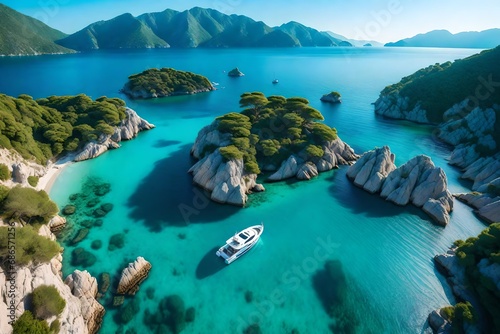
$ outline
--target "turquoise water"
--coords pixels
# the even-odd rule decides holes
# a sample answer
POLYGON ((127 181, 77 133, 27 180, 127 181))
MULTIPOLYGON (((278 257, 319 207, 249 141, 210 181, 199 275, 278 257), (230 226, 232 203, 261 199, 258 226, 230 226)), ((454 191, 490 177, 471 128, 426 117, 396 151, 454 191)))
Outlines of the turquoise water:
MULTIPOLYGON (((81 192, 82 183, 91 177, 111 183, 111 190, 101 201, 114 203, 114 209, 105 217, 103 226, 92 228, 87 238, 79 244, 97 256, 97 263, 86 269, 96 276, 106 271, 116 278, 125 263, 141 255, 152 263, 153 269, 134 299, 140 301, 140 312, 124 327, 151 332, 144 320, 144 311, 156 312, 160 301, 168 295, 177 294, 184 300, 186 307, 195 307, 195 321, 186 325, 183 333, 241 333, 249 324, 258 323, 264 333, 328 333, 330 325, 338 320, 328 315, 314 286, 326 258, 340 260, 346 279, 343 288, 347 297, 340 300, 338 306, 354 333, 423 333, 428 312, 453 300, 443 278, 436 273, 432 263, 433 256, 446 250, 454 240, 475 235, 485 227, 467 207, 457 202, 449 225, 445 228, 434 226, 420 210, 395 206, 352 186, 345 177, 345 168, 324 173, 310 182, 266 184, 267 192, 251 196, 250 206, 242 209, 209 203, 186 172, 192 162, 188 152, 199 129, 223 113, 238 110, 239 94, 248 91, 263 91, 266 95, 303 96, 324 114, 326 123, 337 128, 340 136, 360 153, 378 146, 389 145, 401 164, 417 154, 427 154, 447 172, 451 192, 466 191, 468 184, 458 179, 459 171, 447 165, 448 148, 434 141, 431 128, 405 122, 385 120, 374 115, 372 104, 384 87, 427 65, 465 57, 478 51, 462 49, 303 48, 299 49, 166 50, 101 52, 74 55, 9 58, 0 59, 0 72, 5 80, 0 81, 0 92, 12 95, 26 93, 35 97, 54 95, 85 93, 95 98, 103 95, 123 97, 131 107, 158 127, 94 160, 71 165, 63 171, 51 191, 51 196, 61 207, 69 203, 69 194, 81 192), (149 101, 129 101, 118 93, 129 75, 151 67, 172 67, 202 74, 219 84, 217 92, 149 101), (215 259, 215 249, 236 231, 262 221, 265 225, 265 231, 258 245, 240 260, 226 267, 215 259), (341 105, 322 104, 318 97, 332 90, 340 91, 343 101, 341 105), (125 232, 125 247, 111 251, 107 249, 109 236, 125 232), (225 72, 237 66, 247 75, 239 79, 228 78, 225 72), (89 246, 93 240, 102 240, 104 246, 96 251, 89 246), (247 290, 254 296, 249 303, 244 299, 247 290), (270 83, 276 76, 280 82, 276 86, 270 83), (154 288, 154 298, 145 292, 154 288)), ((114 333, 120 327, 115 320, 122 312, 109 306, 101 333, 114 333)), ((77 268, 70 264, 72 247, 64 244, 64 275, 77 268)), ((77 220, 72 223, 75 231, 81 221, 77 220)), ((110 293, 102 301, 109 302, 110 293)))

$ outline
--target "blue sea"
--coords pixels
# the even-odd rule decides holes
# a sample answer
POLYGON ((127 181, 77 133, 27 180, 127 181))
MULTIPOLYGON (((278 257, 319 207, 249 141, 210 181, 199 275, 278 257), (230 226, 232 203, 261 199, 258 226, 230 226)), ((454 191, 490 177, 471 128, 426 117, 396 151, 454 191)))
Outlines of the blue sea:
POLYGON ((325 115, 325 123, 336 128, 340 137, 359 153, 388 144, 395 155, 398 166, 418 154, 425 154, 446 171, 451 192, 466 192, 470 184, 459 179, 460 172, 447 164, 449 148, 434 140, 431 127, 376 117, 372 105, 383 88, 427 65, 458 59, 478 52, 471 49, 387 48, 297 48, 293 49, 248 49, 108 51, 66 55, 0 58, 0 92, 10 95, 28 94, 37 97, 85 93, 94 98, 102 96, 119 97, 156 127, 96 159, 71 165, 61 173, 50 194, 61 208, 68 204, 70 194, 89 192, 89 182, 105 182, 111 184, 111 191, 99 199, 104 203, 112 203, 115 208, 102 220, 102 226, 92 227, 87 238, 74 247, 66 242, 80 227, 88 208, 80 207, 60 240, 64 248, 64 276, 81 267, 71 265, 71 253, 75 247, 82 247, 96 256, 96 263, 85 269, 97 277, 104 272, 111 274, 113 285, 126 264, 141 255, 154 266, 136 295, 127 299, 121 308, 112 308, 112 293, 108 292, 101 300, 107 310, 101 333, 114 333, 134 329, 138 332, 167 332, 174 313, 164 305, 166 296, 178 295, 186 308, 195 307, 195 321, 186 323, 182 333, 242 333, 255 323, 265 333, 424 333, 428 312, 455 301, 445 280, 435 271, 432 259, 434 255, 445 252, 454 241, 476 235, 485 227, 468 207, 456 201, 450 224, 445 228, 435 226, 424 213, 413 207, 398 207, 357 189, 347 180, 345 167, 324 173, 309 182, 286 182, 266 184, 266 193, 251 195, 247 208, 238 208, 210 203, 200 189, 194 187, 187 171, 193 162, 189 152, 199 130, 219 115, 239 109, 239 97, 243 92, 262 91, 267 95, 302 96, 325 115), (215 92, 145 101, 131 101, 119 93, 128 76, 153 67, 171 67, 201 74, 219 84, 215 92), (261 240, 251 252, 229 266, 222 265, 214 251, 236 231, 262 222, 266 226, 261 240), (333 90, 341 92, 343 103, 338 105, 322 104, 318 98, 333 90), (123 233, 123 248, 108 250, 110 236, 123 233), (325 300, 325 293, 333 289, 339 293, 332 314, 325 300), (337 260, 332 282, 325 280, 326 260, 337 260), (240 78, 229 78, 226 73, 236 66, 246 75, 240 78), (95 251, 90 245, 96 240, 102 241, 102 247, 95 251), (271 84, 276 77, 280 84, 271 84))

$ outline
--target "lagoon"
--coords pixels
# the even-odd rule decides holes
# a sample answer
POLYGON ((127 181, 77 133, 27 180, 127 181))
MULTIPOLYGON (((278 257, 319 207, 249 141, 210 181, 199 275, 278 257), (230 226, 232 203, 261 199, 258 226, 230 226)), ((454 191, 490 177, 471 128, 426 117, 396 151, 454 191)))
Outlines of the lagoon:
MULTIPOLYGON (((0 63, 0 92, 16 96, 23 93, 36 97, 84 93, 95 98, 103 96, 124 98, 129 106, 157 127, 94 160, 78 163, 65 168, 49 193, 61 208, 69 202, 69 195, 80 192, 88 179, 111 183, 111 191, 101 200, 114 203, 114 209, 105 217, 102 227, 93 227, 87 238, 78 245, 97 255, 97 262, 87 269, 95 277, 106 271, 116 278, 125 264, 142 255, 153 264, 153 269, 135 297, 140 303, 140 312, 122 328, 151 332, 144 320, 146 310, 155 313, 161 300, 168 295, 178 294, 187 306, 196 308, 195 321, 187 325, 182 333, 240 333, 248 326, 257 322, 265 333, 327 333, 336 319, 329 317, 316 290, 325 259, 339 260, 346 279, 344 287, 347 298, 339 306, 353 333, 423 333, 428 312, 454 301, 445 279, 434 270, 432 256, 445 251, 454 241, 476 235, 485 227, 466 206, 456 201, 450 224, 445 228, 435 226, 425 214, 413 207, 400 208, 354 187, 345 177, 346 167, 327 172, 308 182, 287 182, 266 184, 266 193, 251 195, 249 207, 242 209, 210 203, 199 189, 193 186, 187 171, 193 162, 188 152, 199 130, 219 115, 238 110, 239 94, 249 91, 263 91, 266 95, 303 96, 324 114, 326 124, 337 128, 340 137, 360 153, 378 146, 390 145, 398 166, 418 154, 425 154, 446 171, 451 192, 467 191, 470 184, 459 179, 460 172, 446 163, 450 149, 434 140, 431 127, 380 118, 374 114, 372 103, 384 87, 425 66, 465 57, 478 52, 472 49, 386 48, 297 48, 293 49, 219 49, 110 51, 54 56, 1 58, 0 63), (171 67, 200 74, 219 84, 215 92, 145 101, 131 101, 118 92, 130 75, 152 67, 171 67), (263 221, 266 229, 258 245, 244 257, 227 267, 216 260, 215 251, 232 233, 263 221), (321 104, 319 97, 333 90, 342 93, 342 105, 321 104), (109 237, 118 233, 125 233, 125 245, 122 249, 107 250, 109 237), (236 66, 246 75, 240 78, 229 78, 226 73, 236 66), (93 240, 102 240, 103 248, 91 250, 93 240)), ((115 333, 120 327, 120 312, 108 306, 101 333, 115 333)), ((64 243, 64 276, 77 269, 70 264, 72 247, 64 243)), ((78 217, 72 221, 74 232, 81 221, 78 217)), ((109 293, 102 301, 107 304, 111 297, 109 293)))

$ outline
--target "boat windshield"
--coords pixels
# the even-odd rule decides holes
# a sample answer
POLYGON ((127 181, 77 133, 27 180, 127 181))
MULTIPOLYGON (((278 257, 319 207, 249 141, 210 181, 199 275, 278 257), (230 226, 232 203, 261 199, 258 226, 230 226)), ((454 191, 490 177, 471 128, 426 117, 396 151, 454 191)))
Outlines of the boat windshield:
POLYGON ((243 233, 240 233, 239 236, 241 238, 244 240, 245 240, 249 237, 243 233))

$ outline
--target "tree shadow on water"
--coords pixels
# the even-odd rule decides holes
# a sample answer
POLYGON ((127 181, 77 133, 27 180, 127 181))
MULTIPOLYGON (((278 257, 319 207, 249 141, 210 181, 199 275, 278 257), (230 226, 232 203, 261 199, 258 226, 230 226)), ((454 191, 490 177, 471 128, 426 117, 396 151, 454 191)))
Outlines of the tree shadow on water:
POLYGON ((186 226, 192 223, 202 223, 215 222, 228 218, 242 208, 218 204, 210 200, 210 195, 192 183, 192 176, 187 172, 195 161, 190 155, 190 145, 185 145, 165 159, 157 161, 151 173, 145 177, 135 191, 128 200, 127 205, 131 210, 129 215, 133 220, 142 222, 153 231, 160 231, 167 226, 186 226))
POLYGON ((404 206, 399 206, 391 202, 387 201, 378 194, 371 194, 355 185, 352 181, 348 180, 345 172, 337 172, 332 175, 332 177, 327 179, 332 185, 329 189, 329 193, 337 200, 340 205, 349 209, 355 214, 363 214, 369 217, 379 218, 382 217, 391 217, 406 213, 410 213, 420 217, 421 219, 431 221, 431 219, 420 209, 411 204, 404 206))

